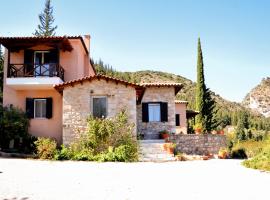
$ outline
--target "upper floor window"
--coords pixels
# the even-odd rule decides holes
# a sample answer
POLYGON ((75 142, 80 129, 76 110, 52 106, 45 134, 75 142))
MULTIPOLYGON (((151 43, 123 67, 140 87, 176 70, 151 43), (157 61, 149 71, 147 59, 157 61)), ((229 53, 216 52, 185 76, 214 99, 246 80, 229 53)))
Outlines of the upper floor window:
POLYGON ((106 118, 107 116, 107 97, 101 96, 95 96, 97 97, 92 97, 92 113, 94 117, 101 118, 106 118))

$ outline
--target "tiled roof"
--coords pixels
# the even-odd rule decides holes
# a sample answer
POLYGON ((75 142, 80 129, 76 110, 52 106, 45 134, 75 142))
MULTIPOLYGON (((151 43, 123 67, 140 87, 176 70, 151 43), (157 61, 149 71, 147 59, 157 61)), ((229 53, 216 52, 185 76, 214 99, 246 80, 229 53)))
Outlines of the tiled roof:
POLYGON ((138 84, 132 83, 119 79, 103 75, 99 74, 98 74, 94 76, 89 76, 78 79, 73 80, 65 82, 61 84, 55 85, 54 88, 57 88, 55 89, 60 90, 67 86, 72 86, 79 83, 83 83, 85 81, 91 81, 96 79, 100 80, 100 79, 108 81, 112 81, 116 83, 125 84, 123 85, 131 86, 137 88, 142 88, 144 87, 138 84))
MULTIPOLYGON (((0 44, 1 44, 7 48, 9 49, 10 47, 19 46, 22 44, 25 45, 25 43, 34 43, 34 44, 39 41, 45 42, 47 41, 51 41, 58 42, 65 41, 69 39, 79 39, 81 42, 87 54, 89 53, 85 44, 82 36, 20 36, 16 37, 0 37, 0 44)), ((72 49, 72 46, 71 48, 69 47, 68 49, 72 49)))
POLYGON ((18 39, 22 40, 20 39, 65 39, 63 38, 72 39, 79 39, 83 37, 79 35, 77 36, 22 36, 6 37, 0 37, 0 41, 2 39, 14 39, 14 40, 18 39))
POLYGON ((175 95, 180 91, 183 86, 181 83, 171 82, 167 82, 161 83, 158 82, 154 83, 141 83, 140 85, 144 86, 145 87, 174 87, 175 89, 175 95))
POLYGON ((58 92, 62 92, 65 87, 69 86, 73 86, 76 84, 83 84, 83 82, 88 81, 97 80, 95 79, 100 80, 112 81, 115 82, 117 84, 122 84, 128 86, 134 87, 136 91, 137 101, 137 103, 141 102, 145 89, 143 86, 133 83, 128 82, 126 81, 111 77, 99 74, 96 74, 98 75, 84 77, 84 78, 73 80, 67 82, 61 83, 63 84, 54 85, 54 87, 58 92))
POLYGON ((153 83, 141 83, 142 86, 149 87, 150 86, 151 87, 152 86, 163 87, 178 86, 182 86, 182 84, 180 83, 170 82, 166 82, 162 83, 161 81, 161 83, 155 82, 153 83))
POLYGON ((188 101, 176 100, 175 99, 175 103, 178 104, 188 104, 188 101))

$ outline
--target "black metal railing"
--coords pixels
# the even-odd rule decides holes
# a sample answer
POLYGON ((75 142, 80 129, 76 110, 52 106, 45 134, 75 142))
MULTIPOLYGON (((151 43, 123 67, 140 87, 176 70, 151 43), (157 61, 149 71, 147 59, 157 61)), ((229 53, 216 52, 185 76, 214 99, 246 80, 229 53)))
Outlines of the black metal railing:
POLYGON ((9 79, 11 77, 60 77, 64 82, 64 69, 57 63, 50 63, 46 64, 39 65, 27 64, 9 64, 8 69, 8 75, 9 79))

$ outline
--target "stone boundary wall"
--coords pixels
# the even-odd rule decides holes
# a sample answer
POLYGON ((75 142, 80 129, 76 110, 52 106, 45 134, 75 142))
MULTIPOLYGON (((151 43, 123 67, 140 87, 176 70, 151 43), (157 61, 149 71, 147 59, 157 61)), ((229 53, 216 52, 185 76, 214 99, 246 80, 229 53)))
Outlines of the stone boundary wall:
POLYGON ((201 135, 189 134, 187 135, 181 134, 177 135, 171 135, 169 140, 175 143, 176 143, 176 151, 188 154, 192 154, 203 155, 211 153, 212 154, 218 154, 219 149, 223 147, 226 147, 226 136, 224 135, 203 134, 201 135))

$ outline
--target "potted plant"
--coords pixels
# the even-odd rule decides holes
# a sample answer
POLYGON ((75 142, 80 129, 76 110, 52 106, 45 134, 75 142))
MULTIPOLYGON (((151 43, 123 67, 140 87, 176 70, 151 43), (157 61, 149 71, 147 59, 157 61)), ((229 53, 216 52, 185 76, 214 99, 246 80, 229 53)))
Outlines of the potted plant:
POLYGON ((160 136, 162 139, 166 139, 169 138, 169 131, 165 130, 159 132, 160 136))
POLYGON ((219 152, 218 153, 218 158, 221 159, 226 159, 228 156, 228 150, 225 148, 220 148, 219 152))
POLYGON ((167 152, 171 154, 174 154, 174 151, 176 147, 176 144, 172 143, 168 143, 166 147, 167 152))
POLYGON ((197 134, 201 134, 202 132, 202 124, 200 123, 196 123, 194 126, 195 133, 197 134))

